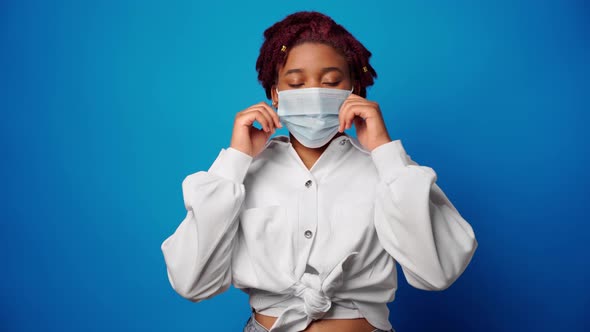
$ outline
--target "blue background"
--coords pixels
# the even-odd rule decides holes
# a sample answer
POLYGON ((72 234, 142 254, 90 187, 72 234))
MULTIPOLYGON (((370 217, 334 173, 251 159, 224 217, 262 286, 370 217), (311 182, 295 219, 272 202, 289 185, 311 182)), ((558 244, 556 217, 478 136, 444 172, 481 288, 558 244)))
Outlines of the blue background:
POLYGON ((390 304, 390 320, 397 331, 559 331, 588 329, 590 324, 583 308, 590 306, 588 262, 588 147, 589 7, 587 1, 335 1, 259 1, 253 2, 141 1, 5 1, 0 2, 0 119, 2 188, 0 238, 0 331, 210 331, 240 331, 249 315, 247 296, 234 288, 212 299, 195 304, 181 298, 169 287, 160 245, 185 216, 180 184, 186 175, 208 168, 222 147, 228 147, 235 113, 266 98, 256 79, 255 64, 264 29, 293 11, 314 9, 327 13, 353 33, 373 54, 372 62, 379 75, 367 98, 380 103, 391 137, 402 140, 413 160, 436 169, 440 186, 474 229, 480 245, 473 260, 460 279, 443 293, 412 289, 398 267, 399 287, 396 300, 390 304))

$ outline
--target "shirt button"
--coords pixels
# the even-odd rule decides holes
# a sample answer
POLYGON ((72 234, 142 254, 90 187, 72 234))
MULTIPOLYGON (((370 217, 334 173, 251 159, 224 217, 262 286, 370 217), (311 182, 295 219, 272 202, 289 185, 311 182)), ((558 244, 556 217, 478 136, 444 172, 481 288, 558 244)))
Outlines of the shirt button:
POLYGON ((341 140, 339 144, 341 145, 345 145, 347 141, 347 139, 342 139, 344 140, 341 140))
POLYGON ((304 236, 308 239, 310 239, 311 238, 313 234, 310 230, 306 230, 304 234, 304 236))
POLYGON ((305 183, 305 186, 309 188, 312 184, 312 182, 313 181, 309 180, 305 183))

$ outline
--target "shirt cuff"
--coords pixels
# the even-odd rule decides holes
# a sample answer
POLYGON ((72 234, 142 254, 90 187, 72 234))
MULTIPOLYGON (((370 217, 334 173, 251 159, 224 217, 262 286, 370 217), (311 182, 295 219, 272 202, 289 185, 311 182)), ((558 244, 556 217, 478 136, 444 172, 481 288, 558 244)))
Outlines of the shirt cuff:
POLYGON ((371 151, 371 156, 381 179, 388 183, 394 180, 398 173, 399 168, 406 167, 409 163, 409 158, 404 148, 400 139, 398 139, 381 145, 371 151))
POLYGON ((231 147, 227 149, 222 149, 218 156, 209 169, 209 172, 233 181, 237 183, 243 183, 245 177, 253 158, 253 157, 245 153, 231 147))

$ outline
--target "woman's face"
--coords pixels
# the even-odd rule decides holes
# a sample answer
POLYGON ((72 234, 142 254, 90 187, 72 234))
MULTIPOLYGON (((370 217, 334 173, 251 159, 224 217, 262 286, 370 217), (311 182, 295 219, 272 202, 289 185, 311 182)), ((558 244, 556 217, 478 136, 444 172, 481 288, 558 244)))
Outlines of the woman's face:
POLYGON ((295 89, 320 87, 325 88, 331 88, 352 90, 352 82, 348 64, 344 57, 332 47, 324 44, 307 42, 293 47, 290 51, 287 60, 284 65, 278 72, 278 84, 272 88, 272 96, 273 102, 279 102, 276 87, 279 91, 295 89))

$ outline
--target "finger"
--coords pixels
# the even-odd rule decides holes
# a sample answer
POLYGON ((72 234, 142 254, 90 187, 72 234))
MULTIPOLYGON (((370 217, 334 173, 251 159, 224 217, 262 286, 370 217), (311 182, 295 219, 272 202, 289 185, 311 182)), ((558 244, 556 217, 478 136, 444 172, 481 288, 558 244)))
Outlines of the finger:
POLYGON ((357 95, 353 94, 351 94, 344 100, 343 105, 349 103, 353 102, 357 102, 361 101, 369 102, 368 100, 357 95))
POLYGON ((272 117, 265 111, 263 107, 258 107, 256 110, 264 119, 265 120, 264 129, 266 132, 270 132, 274 131, 274 125, 272 117))
MULTIPOLYGON (((342 105, 340 110, 339 115, 340 128, 342 132, 347 129, 348 129, 348 120, 351 116, 351 113, 352 109, 350 103, 347 103, 342 105)), ((352 117, 354 117, 354 114, 352 114, 352 117)))
POLYGON ((264 131, 269 132, 272 130, 272 120, 270 116, 262 109, 262 107, 257 106, 253 106, 245 111, 249 116, 253 117, 252 120, 255 119, 262 125, 264 131))
POLYGON ((277 112, 272 109, 267 103, 263 102, 260 103, 260 104, 268 113, 271 117, 275 125, 275 127, 282 128, 282 123, 281 125, 279 117, 277 113, 277 112))
POLYGON ((351 108, 355 110, 355 115, 361 116, 364 119, 378 115, 380 112, 379 106, 377 103, 373 102, 362 101, 356 102, 353 101, 344 106, 347 110, 351 108))
POLYGON ((263 102, 257 104, 259 110, 264 113, 269 119, 271 127, 272 132, 274 133, 276 128, 278 127, 282 127, 281 123, 280 123, 278 115, 267 103, 263 102))
POLYGON ((344 123, 344 130, 351 128, 353 123, 353 120, 357 117, 364 119, 367 117, 367 109, 366 105, 347 105, 345 112, 342 119, 344 123))
POLYGON ((373 108, 376 109, 378 108, 378 104, 377 103, 364 100, 349 100, 351 101, 347 101, 342 107, 359 106, 365 106, 369 108, 373 108))
POLYGON ((341 107, 338 114, 339 122, 339 126, 338 130, 339 132, 343 132, 344 130, 346 107, 341 107))
POLYGON ((366 99, 357 95, 353 94, 346 98, 343 104, 344 105, 348 104, 365 103, 368 105, 377 105, 377 103, 366 99))
POLYGON ((339 113, 339 117, 340 127, 339 127, 342 132, 350 127, 349 123, 350 124, 355 115, 355 112, 356 108, 349 104, 345 105, 344 104, 339 113))

